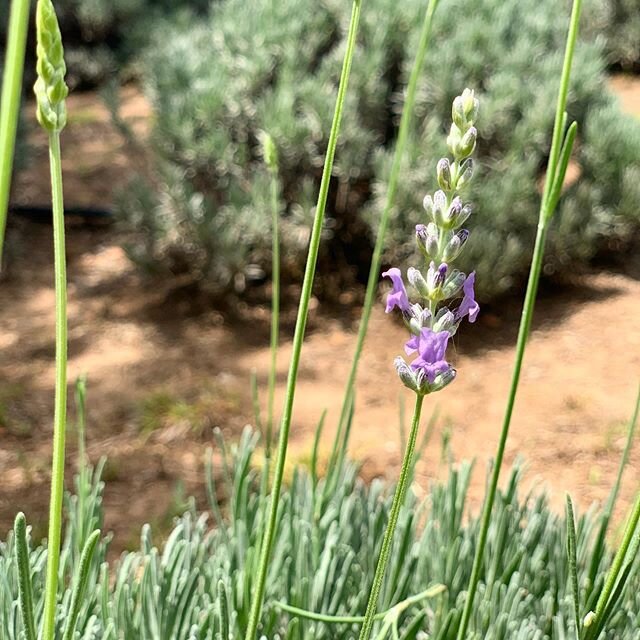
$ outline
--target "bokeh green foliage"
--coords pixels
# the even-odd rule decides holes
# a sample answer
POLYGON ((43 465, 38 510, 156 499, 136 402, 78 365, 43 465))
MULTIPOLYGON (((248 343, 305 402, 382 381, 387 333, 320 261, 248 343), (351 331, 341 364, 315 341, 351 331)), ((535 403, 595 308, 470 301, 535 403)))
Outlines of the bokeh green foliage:
POLYGON ((636 72, 640 70, 640 12, 637 0, 586 0, 584 11, 584 28, 587 36, 597 38, 602 42, 605 50, 607 63, 613 67, 636 72))
MULTIPOLYGON (((169 16, 177 21, 181 13, 196 15, 208 10, 211 0, 178 0, 174 2, 167 0, 56 0, 55 5, 65 46, 65 57, 68 69, 68 81, 71 87, 80 86, 85 87, 94 86, 116 76, 130 64, 134 64, 138 54, 148 42, 153 23, 158 19, 169 16)), ((8 18, 9 0, 0 5, 0 45, 4 48, 8 18)), ((33 58, 28 58, 26 84, 33 84, 33 58)), ((33 55, 30 47, 27 55, 33 55)), ((36 10, 34 1, 32 11, 36 10)))
MULTIPOLYGON (((152 269, 188 273, 203 283, 222 290, 244 284, 247 275, 269 271, 268 177, 259 152, 260 131, 269 131, 279 149, 285 273, 296 272, 304 258, 307 235, 300 223, 308 220, 317 190, 348 20, 347 6, 337 1, 284 0, 278 3, 256 0, 249 12, 239 0, 222 0, 211 7, 210 18, 161 26, 146 54, 143 75, 154 110, 153 153, 154 183, 128 190, 121 211, 135 233, 128 247, 131 257, 152 269)), ((470 195, 477 207, 464 267, 477 269, 479 290, 484 300, 509 290, 525 278, 532 248, 549 137, 564 45, 565 23, 558 19, 555 0, 491 0, 475 5, 471 15, 466 0, 440 0, 417 111, 385 254, 386 263, 406 264, 413 251, 412 226, 423 219, 420 201, 435 185, 434 165, 444 150, 442 139, 450 121, 449 104, 465 85, 475 89, 481 100, 478 154, 479 176, 470 195)), ((369 0, 363 16, 328 208, 327 239, 320 263, 321 275, 333 277, 338 270, 362 273, 367 270, 371 243, 384 202, 388 174, 402 101, 401 95, 412 63, 424 1, 369 0)), ((567 186, 550 239, 546 273, 564 273, 583 267, 597 252, 630 239, 638 225, 636 148, 640 137, 640 123, 621 114, 606 85, 606 56, 600 43, 589 37, 578 48, 569 100, 570 117, 581 123, 573 175, 580 178, 567 186)))
MULTIPOLYGON (((453 6, 447 11, 442 7, 426 72, 426 89, 420 110, 424 117, 417 119, 406 160, 404 179, 400 182, 395 222, 390 227, 387 260, 402 263, 416 252, 408 231, 424 217, 420 205, 423 191, 434 184, 434 165, 445 150, 442 140, 443 124, 447 122, 450 102, 461 82, 478 88, 482 106, 478 124, 480 139, 477 151, 478 174, 470 189, 469 198, 474 202, 476 214, 469 223, 473 231, 461 260, 466 269, 476 269, 479 293, 484 299, 507 291, 526 277, 531 257, 544 168, 546 164, 553 114, 549 106, 555 101, 564 45, 564 24, 553 17, 556 3, 548 0, 525 0, 517 2, 487 2, 477 6, 472 19, 459 20, 453 6)), ((579 138, 567 185, 551 228, 545 259, 545 273, 562 275, 583 267, 597 252, 630 240, 640 221, 637 207, 630 206, 637 194, 638 160, 633 158, 640 141, 640 122, 621 113, 615 100, 607 91, 603 54, 598 43, 581 42, 576 54, 568 103, 569 118, 579 121, 579 138)), ((389 150, 378 154, 376 196, 369 210, 370 219, 375 225, 384 200, 385 180, 391 158, 389 150)))
MULTIPOLYGON (((248 613, 267 499, 260 490, 262 472, 256 451, 257 437, 247 429, 233 453, 215 454, 207 472, 210 501, 209 520, 192 510, 177 520, 165 543, 154 540, 149 526, 143 528, 139 551, 125 552, 115 563, 107 564, 108 539, 100 545, 94 559, 78 625, 79 638, 123 639, 150 638, 221 639, 225 624, 219 594, 225 593, 231 638, 241 638, 248 613)), ((332 639, 347 640, 357 637, 358 625, 318 623, 299 618, 279 608, 281 602, 319 613, 346 616, 362 615, 391 502, 393 486, 379 479, 367 485, 358 479, 358 467, 348 462, 328 497, 316 473, 301 467, 294 469, 283 495, 260 632, 266 638, 332 639)), ((575 637, 564 517, 553 511, 542 493, 522 494, 520 469, 515 468, 497 499, 472 626, 473 638, 532 640, 575 637)), ((445 593, 411 606, 399 619, 402 638, 419 638, 421 633, 443 640, 454 638, 477 540, 478 520, 466 514, 471 465, 450 468, 445 482, 433 484, 424 501, 410 493, 401 513, 390 566, 381 597, 381 611, 438 583, 447 587, 445 593)), ((60 599, 63 610, 69 599, 68 584, 82 544, 80 531, 89 531, 102 524, 100 467, 77 482, 76 491, 85 491, 82 503, 75 497, 67 497, 67 534, 62 553, 60 599)), ((607 544, 594 555, 600 515, 593 509, 580 517, 577 524, 577 559, 582 617, 594 606, 612 556, 607 544)), ((0 631, 3 638, 19 639, 21 626, 17 601, 17 577, 12 539, 0 544, 0 631)), ((620 602, 607 626, 608 637, 627 640, 636 639, 640 616, 640 576, 637 558, 620 602)), ((31 562, 36 613, 40 611, 45 564, 43 547, 32 543, 31 562)))

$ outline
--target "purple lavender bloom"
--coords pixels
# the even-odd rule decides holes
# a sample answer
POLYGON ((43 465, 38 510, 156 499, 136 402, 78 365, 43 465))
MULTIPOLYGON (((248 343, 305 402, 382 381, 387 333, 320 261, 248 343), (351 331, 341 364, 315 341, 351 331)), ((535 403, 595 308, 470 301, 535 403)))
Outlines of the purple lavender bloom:
POLYGON ((405 346, 405 350, 410 344, 417 346, 418 357, 411 364, 411 368, 415 371, 421 370, 429 383, 433 383, 437 375, 441 374, 451 369, 450 365, 445 359, 445 353, 450 335, 447 331, 437 332, 437 333, 428 328, 423 328, 419 336, 415 336, 415 340, 410 340, 405 346))
POLYGON ((463 287, 463 299, 456 313, 456 318, 459 320, 468 314, 469 322, 474 323, 481 308, 475 299, 474 287, 475 279, 475 272, 471 272, 466 278, 463 287))
POLYGON ((409 355, 417 351, 419 344, 419 338, 417 335, 413 335, 405 344, 405 354, 409 355))
POLYGON ((392 292, 387 296, 386 313, 390 312, 396 307, 405 312, 410 310, 410 305, 404 283, 402 279, 400 268, 392 268, 387 271, 382 273, 383 277, 391 278, 393 287, 392 292))

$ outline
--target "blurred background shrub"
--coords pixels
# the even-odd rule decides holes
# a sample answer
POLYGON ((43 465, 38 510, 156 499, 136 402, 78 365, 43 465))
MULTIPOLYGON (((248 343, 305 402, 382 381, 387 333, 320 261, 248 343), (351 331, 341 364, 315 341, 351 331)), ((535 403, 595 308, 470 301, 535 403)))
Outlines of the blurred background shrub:
MULTIPOLYGON (((153 23, 162 16, 174 20, 182 11, 192 15, 207 11, 211 0, 110 0, 56 0, 55 5, 64 41, 68 72, 67 81, 72 88, 77 87, 85 88, 95 86, 124 69, 128 73, 134 72, 126 67, 135 60, 138 53, 148 43, 153 23)), ((0 42, 4 51, 8 18, 9 0, 2 2, 0 8, 0 42)), ((35 44, 27 49, 26 79, 29 85, 33 84, 35 61, 35 44)), ((33 18, 31 24, 31 41, 35 43, 33 18)), ((35 12, 35 3, 32 3, 32 12, 35 12)))
MULTIPOLYGON (((150 169, 125 189, 118 208, 126 230, 128 255, 151 272, 189 276, 206 289, 225 293, 270 275, 269 179, 260 156, 260 132, 267 130, 279 148, 285 280, 300 277, 324 157, 348 21, 348 7, 338 0, 253 1, 250 8, 240 0, 58 0, 71 84, 83 89, 114 78, 138 78, 153 107, 152 131, 146 153, 150 169)), ((542 174, 545 167, 564 38, 565 21, 558 20, 555 0, 484 0, 468 15, 468 0, 440 0, 416 117, 384 260, 406 266, 413 257, 412 226, 423 217, 420 201, 435 185, 433 166, 444 150, 442 133, 448 128, 450 100, 466 85, 478 90, 482 100, 477 178, 469 196, 475 203, 474 232, 462 259, 477 269, 480 294, 485 300, 508 291, 522 282, 530 257, 542 174)), ((635 0, 586 0, 582 42, 576 59, 569 109, 581 126, 574 161, 551 237, 545 274, 560 276, 584 267, 597 253, 629 244, 638 225, 638 149, 640 122, 622 115, 607 88, 607 69, 637 69, 640 58, 640 19, 635 0)), ((326 296, 366 278, 373 242, 384 200, 404 89, 412 63, 425 4, 424 0, 367 0, 330 195, 320 269, 319 293, 326 296)), ((0 29, 6 29, 7 5, 1 3, 0 29)), ((17 153, 24 165, 23 135, 17 153)), ((32 83, 27 60, 26 86, 32 83)))
POLYGON ((584 32, 587 37, 597 38, 602 41, 606 56, 607 63, 612 67, 627 70, 640 70, 640 9, 637 0, 590 0, 585 3, 584 20, 584 32))
MULTIPOLYGON (((157 28, 142 60, 142 78, 154 112, 152 164, 156 179, 126 191, 121 212, 136 234, 128 249, 132 258, 152 269, 191 274, 195 279, 216 289, 243 286, 247 275, 259 276, 268 268, 269 228, 266 175, 259 151, 260 131, 269 131, 279 148, 284 224, 282 239, 289 273, 296 272, 305 256, 306 230, 299 224, 312 214, 325 151, 348 18, 348 7, 338 0, 313 3, 309 0, 255 1, 250 12, 240 0, 220 0, 212 5, 208 18, 167 21, 157 28)), ((474 5, 473 17, 467 17, 466 0, 441 0, 416 117, 384 260, 405 266, 413 256, 412 226, 423 219, 421 199, 436 184, 432 168, 444 151, 442 132, 448 128, 450 100, 466 85, 481 93, 479 176, 469 195, 475 204, 474 233, 463 258, 477 269, 479 287, 484 300, 508 291, 525 276, 532 248, 541 179, 547 159, 549 134, 563 50, 565 21, 557 19, 556 0, 490 0, 474 5)), ((321 265, 326 291, 341 283, 334 272, 361 279, 367 270, 374 233, 382 210, 404 89, 416 47, 425 1, 368 0, 362 26, 328 209, 327 238, 321 265)), ((596 253, 630 239, 639 222, 637 145, 640 140, 640 122, 622 115, 607 88, 605 72, 615 48, 588 26, 589 37, 578 48, 569 102, 570 116, 581 123, 578 148, 550 241, 546 274, 561 274, 583 267, 596 253)), ((591 0, 588 16, 591 25, 605 20, 604 34, 613 33, 626 4, 591 0)), ((631 51, 615 38, 620 57, 628 62, 631 51)), ((623 21, 634 34, 633 20, 623 21)))

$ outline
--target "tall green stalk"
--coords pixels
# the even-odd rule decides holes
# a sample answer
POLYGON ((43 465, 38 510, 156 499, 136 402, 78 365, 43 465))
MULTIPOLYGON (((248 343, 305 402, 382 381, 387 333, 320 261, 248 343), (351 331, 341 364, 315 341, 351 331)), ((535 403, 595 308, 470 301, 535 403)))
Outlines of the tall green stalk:
POLYGON ((356 38, 360 16, 362 0, 354 0, 351 14, 347 44, 340 80, 334 113, 311 236, 293 340, 292 353, 287 382, 285 402, 280 429, 274 479, 271 494, 268 518, 261 546, 258 574, 252 601, 248 626, 245 635, 245 640, 255 640, 264 598, 264 594, 271 549, 276 529, 278 505, 284 472, 300 357, 306 326, 328 194, 329 187, 346 93, 356 44, 356 38))
POLYGON ((640 544, 640 532, 637 527, 640 522, 640 492, 636 498, 631 514, 627 522, 622 540, 619 545, 598 600, 595 611, 585 619, 585 631, 584 636, 585 640, 596 640, 601 634, 608 619, 612 613, 612 609, 620 597, 621 591, 624 587, 640 544))
POLYGON ((400 511, 405 499, 407 488, 413 467, 413 459, 417 438, 424 395, 417 393, 414 414, 408 442, 404 454, 400 476, 394 495, 389 518, 376 568, 362 628, 360 633, 359 640, 369 640, 376 617, 376 612, 379 595, 390 556, 395 531, 400 511))
POLYGON ((566 117, 566 108, 572 62, 576 43, 582 0, 574 0, 566 46, 564 61, 557 104, 550 157, 540 211, 537 232, 527 288, 518 335, 514 368, 503 423, 488 490, 483 507, 480 532, 475 554, 468 591, 456 640, 464 640, 469 626, 473 605, 481 571, 489 527, 517 392, 527 340, 530 332, 534 308, 542 266, 548 227, 557 205, 576 133, 576 123, 572 123, 565 135, 566 117))
POLYGON ((7 42, 0 106, 0 271, 2 267, 3 250, 10 191, 16 136, 19 117, 21 92, 30 4, 29 0, 12 0, 8 29, 7 42))
POLYGON ((332 470, 341 468, 348 445, 349 432, 346 427, 353 400, 353 393, 361 356, 379 280, 382 257, 389 220, 395 201, 401 168, 415 106, 418 83, 422 73, 432 29, 433 19, 439 0, 430 0, 425 13, 420 34, 418 47, 408 83, 388 185, 386 202, 380 221, 373 253, 365 296, 352 363, 345 389, 337 431, 328 467, 332 470))
POLYGON ((270 136, 266 136, 264 142, 264 149, 265 159, 271 178, 270 191, 272 215, 272 297, 270 343, 270 366, 268 384, 268 399, 266 429, 266 441, 265 446, 267 459, 271 458, 271 450, 274 415, 274 405, 279 328, 280 290, 280 248, 279 233, 278 160, 276 148, 270 136))
POLYGON ((48 132, 52 195, 54 243, 56 322, 56 361, 53 451, 46 579, 42 640, 54 640, 58 585, 64 480, 67 395, 67 293, 62 172, 60 146, 60 134, 66 123, 66 110, 65 101, 68 91, 64 78, 66 71, 61 36, 55 11, 51 0, 38 0, 36 12, 37 44, 37 80, 34 87, 37 103, 37 118, 42 127, 48 132))
POLYGON ((64 485, 66 416, 67 400, 67 297, 63 195, 59 131, 49 134, 49 155, 51 167, 55 266, 56 332, 56 375, 52 473, 48 541, 47 572, 46 583, 43 640, 53 640, 54 637, 62 522, 62 508, 64 485))

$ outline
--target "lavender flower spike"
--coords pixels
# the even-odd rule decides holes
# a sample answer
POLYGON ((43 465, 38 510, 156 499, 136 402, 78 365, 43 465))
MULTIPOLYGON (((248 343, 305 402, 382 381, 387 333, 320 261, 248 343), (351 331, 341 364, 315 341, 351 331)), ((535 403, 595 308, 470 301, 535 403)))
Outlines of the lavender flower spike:
POLYGON ((470 157, 476 144, 477 134, 474 124, 478 109, 478 102, 472 91, 466 90, 453 101, 453 119, 447 144, 454 159, 443 158, 438 162, 436 173, 439 189, 432 195, 425 196, 423 203, 427 219, 415 226, 415 240, 429 267, 424 277, 419 269, 411 267, 406 271, 407 280, 417 297, 416 301, 410 301, 399 269, 393 268, 382 274, 392 280, 393 288, 386 301, 387 313, 398 307, 411 334, 403 347, 407 355, 413 355, 414 359, 409 365, 401 356, 395 360, 397 372, 403 384, 421 396, 441 390, 456 378, 456 370, 446 361, 446 351, 449 340, 456 332, 463 318, 467 317, 472 324, 477 318, 480 308, 474 296, 475 271, 467 275, 454 267, 454 263, 466 243, 470 232, 461 228, 471 213, 471 204, 463 202, 463 188, 473 177, 473 162, 470 157))
MULTIPOLYGON (((411 364, 411 368, 415 371, 421 370, 429 383, 433 383, 437 375, 441 374, 449 370, 451 367, 445 359, 445 353, 450 335, 447 331, 435 332, 428 328, 423 328, 419 336, 417 336, 417 345, 418 356, 411 364)), ((410 341, 413 345, 416 341, 410 341)))
POLYGON ((456 318, 459 320, 468 314, 469 322, 474 323, 480 310, 480 306, 475 299, 474 287, 475 279, 475 270, 466 277, 463 287, 463 299, 456 313, 456 318))
POLYGON ((382 273, 382 277, 387 277, 391 279, 393 287, 392 292, 388 294, 386 305, 386 313, 390 313, 396 307, 405 312, 410 310, 410 305, 400 269, 396 268, 392 268, 387 271, 382 273))

